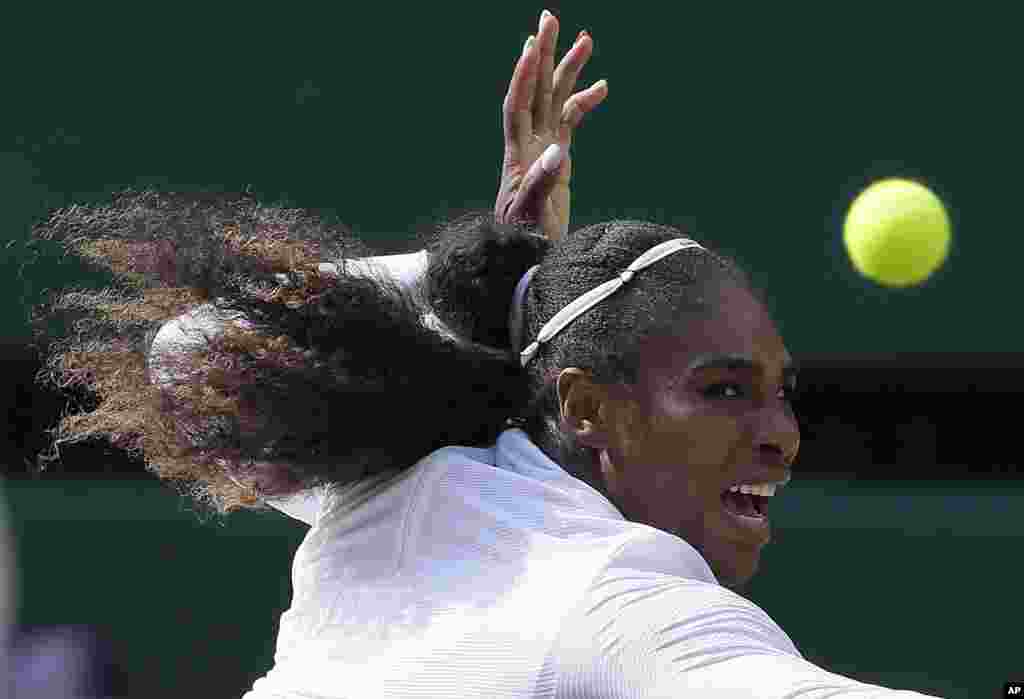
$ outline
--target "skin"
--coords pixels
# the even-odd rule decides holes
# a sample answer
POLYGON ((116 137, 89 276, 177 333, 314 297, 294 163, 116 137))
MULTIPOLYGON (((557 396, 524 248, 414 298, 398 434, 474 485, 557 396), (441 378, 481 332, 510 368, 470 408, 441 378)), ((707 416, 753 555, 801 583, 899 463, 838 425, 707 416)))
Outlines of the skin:
POLYGON ((682 319, 679 334, 649 336, 641 346, 639 379, 635 385, 595 383, 585 369, 565 368, 557 380, 562 429, 593 451, 596 486, 620 509, 624 517, 680 536, 701 553, 722 585, 740 590, 757 571, 764 541, 742 528, 723 509, 720 496, 732 483, 786 480, 800 444, 799 427, 788 399, 795 377, 789 353, 766 308, 747 291, 731 285, 718 291, 713 314, 682 319), (693 364, 720 355, 748 357, 755 368, 694 368, 693 364))
POLYGON ((540 16, 537 33, 524 47, 518 59, 502 106, 504 149, 501 178, 493 212, 499 222, 516 220, 538 224, 546 237, 555 241, 567 233, 570 216, 570 184, 572 168, 569 152, 574 132, 585 116, 602 103, 608 94, 607 82, 602 80, 574 94, 577 79, 593 52, 593 38, 581 31, 556 67, 554 62, 560 27, 558 19, 546 10, 540 16), (552 144, 560 146, 559 157, 550 170, 544 170, 541 155, 552 144))

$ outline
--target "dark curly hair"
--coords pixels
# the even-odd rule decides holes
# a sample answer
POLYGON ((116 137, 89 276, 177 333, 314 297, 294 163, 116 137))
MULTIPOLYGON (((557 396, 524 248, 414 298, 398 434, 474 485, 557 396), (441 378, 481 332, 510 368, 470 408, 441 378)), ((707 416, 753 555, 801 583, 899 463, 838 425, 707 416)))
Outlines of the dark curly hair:
POLYGON ((66 251, 113 273, 115 282, 101 290, 65 289, 32 309, 33 344, 46 360, 37 380, 65 390, 84 389, 96 398, 90 406, 64 416, 52 431, 53 451, 42 460, 58 458, 60 445, 97 437, 145 461, 148 470, 182 487, 213 513, 265 506, 262 497, 284 496, 317 485, 348 483, 385 470, 410 467, 429 452, 447 445, 488 446, 513 418, 547 454, 575 473, 589 460, 559 431, 556 381, 561 366, 588 368, 599 382, 636 382, 637 345, 646 334, 672 328, 684 310, 707 308, 706 290, 725 281, 752 287, 734 262, 712 251, 686 250, 659 261, 546 344, 525 370, 512 350, 507 323, 514 287, 527 268, 539 263, 525 301, 525 337, 531 341, 545 321, 578 295, 615 276, 646 249, 682 234, 675 228, 622 220, 591 226, 552 244, 526 225, 495 223, 490 215, 469 215, 419 239, 430 255, 426 275, 409 289, 382 275, 346 271, 345 260, 374 254, 342 225, 327 223, 308 210, 260 205, 250 194, 184 194, 128 191, 117 193, 109 205, 61 208, 32 229, 34 239, 60 241, 66 251), (153 362, 152 342, 166 322, 186 314, 216 318, 222 331, 204 334, 203 346, 153 362), (452 332, 441 332, 423 318, 431 312, 452 332), (170 371, 175 381, 156 380, 157 371, 170 371), (323 261, 337 262, 333 271, 323 271, 323 261))
MULTIPOLYGON (((575 231, 553 244, 521 230, 504 228, 481 216, 444 230, 433 243, 426 279, 429 304, 442 322, 459 335, 484 346, 505 348, 512 342, 507 321, 514 289, 521 275, 536 263, 540 265, 527 288, 523 312, 523 345, 531 343, 548 319, 581 295, 618 275, 649 248, 668 240, 687 236, 677 228, 641 221, 620 220, 592 225, 575 231)), ((636 384, 640 362, 639 349, 646 336, 680 333, 680 322, 687 314, 713 311, 713 290, 720 285, 738 285, 764 302, 765 297, 734 259, 715 251, 702 242, 704 249, 688 249, 668 256, 638 273, 625 287, 595 306, 542 346, 517 380, 527 384, 526 402, 513 420, 551 458, 577 477, 593 482, 591 454, 561 429, 557 382, 563 367, 586 368, 596 382, 636 384)), ((515 393, 518 384, 496 385, 491 390, 515 393)), ((492 440, 498 429, 486 431, 492 440)), ((519 365, 518 353, 510 359, 519 365)))

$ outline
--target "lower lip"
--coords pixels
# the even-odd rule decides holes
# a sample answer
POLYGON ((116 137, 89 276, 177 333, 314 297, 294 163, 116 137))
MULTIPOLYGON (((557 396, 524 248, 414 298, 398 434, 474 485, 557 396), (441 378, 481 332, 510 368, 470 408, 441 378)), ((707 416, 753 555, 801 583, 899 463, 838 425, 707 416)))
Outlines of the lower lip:
POLYGON ((762 545, 768 543, 770 539, 770 523, 768 517, 750 517, 734 513, 730 511, 723 506, 722 509, 728 519, 732 521, 738 529, 742 530, 746 536, 753 539, 762 545))

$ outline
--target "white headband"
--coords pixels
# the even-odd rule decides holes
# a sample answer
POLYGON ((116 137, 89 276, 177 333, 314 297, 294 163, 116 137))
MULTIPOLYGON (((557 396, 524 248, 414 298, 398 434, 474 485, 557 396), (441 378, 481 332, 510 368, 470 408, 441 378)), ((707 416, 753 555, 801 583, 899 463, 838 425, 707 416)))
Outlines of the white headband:
MULTIPOLYGON (((524 368, 535 355, 541 344, 546 342, 562 330, 578 317, 614 293, 633 277, 634 273, 677 251, 692 248, 704 248, 700 244, 690 239, 678 238, 663 242, 647 250, 629 265, 627 269, 614 278, 585 293, 564 307, 541 328, 536 340, 520 352, 521 364, 524 368)), ((520 307, 528 284, 536 270, 536 266, 525 273, 517 286, 513 301, 513 315, 520 323, 522 315, 520 307)), ((518 343, 521 330, 515 326, 512 333, 514 342, 518 343)))

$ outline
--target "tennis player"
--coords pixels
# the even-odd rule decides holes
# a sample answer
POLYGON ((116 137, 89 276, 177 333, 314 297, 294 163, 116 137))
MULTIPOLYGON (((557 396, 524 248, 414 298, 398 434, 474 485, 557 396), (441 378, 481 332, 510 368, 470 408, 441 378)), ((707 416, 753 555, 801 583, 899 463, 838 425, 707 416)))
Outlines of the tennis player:
POLYGON ((245 196, 192 198, 168 194, 124 194, 110 206, 60 210, 36 230, 143 288, 64 294, 42 316, 76 313, 79 335, 52 352, 49 377, 63 385, 86 384, 103 398, 96 409, 60 423, 56 445, 98 434, 144 455, 155 474, 180 483, 217 512, 272 505, 310 527, 293 560, 293 603, 281 617, 274 666, 246 695, 247 699, 451 697, 620 699, 628 697, 791 698, 924 696, 860 683, 810 664, 767 613, 740 595, 770 538, 769 501, 789 480, 800 437, 789 399, 796 379, 792 359, 760 295, 736 263, 670 226, 618 220, 569 233, 569 141, 582 116, 605 99, 606 83, 571 94, 593 42, 585 33, 554 68, 558 21, 547 12, 519 58, 504 105, 505 161, 494 215, 463 218, 444 227, 420 253, 370 257, 346 231, 303 212, 261 207, 245 196))

